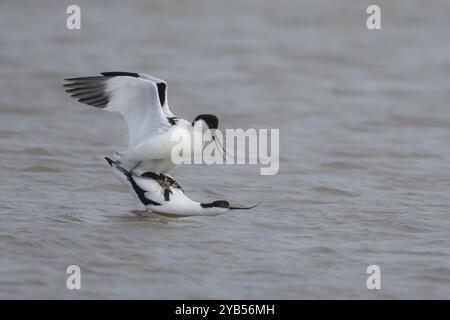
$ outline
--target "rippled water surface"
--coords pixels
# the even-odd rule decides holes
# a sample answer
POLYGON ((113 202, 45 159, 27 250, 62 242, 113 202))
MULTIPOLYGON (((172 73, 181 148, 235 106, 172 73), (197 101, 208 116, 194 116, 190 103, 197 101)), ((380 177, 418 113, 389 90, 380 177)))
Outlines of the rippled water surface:
POLYGON ((67 1, 2 1, 0 9, 0 298, 375 298, 448 298, 450 293, 450 108, 450 40, 450 3, 446 1, 378 1, 382 10, 382 30, 368 31, 365 25, 367 1, 183 1, 158 3, 149 1, 77 1, 82 11, 82 30, 69 32, 65 27, 67 1), (139 71, 167 79, 172 110, 188 120, 203 112, 218 114, 223 128, 280 128, 280 172, 274 176, 260 176, 258 166, 183 166, 172 172, 191 198, 205 201, 223 198, 242 204, 264 201, 260 208, 213 217, 168 218, 146 213, 117 181, 102 157, 126 146, 125 124, 119 116, 79 104, 65 95, 61 86, 63 78, 113 70, 139 71), (82 290, 66 290, 66 266, 78 264, 82 272, 82 290), (366 289, 366 267, 373 264, 381 266, 382 290, 366 289))

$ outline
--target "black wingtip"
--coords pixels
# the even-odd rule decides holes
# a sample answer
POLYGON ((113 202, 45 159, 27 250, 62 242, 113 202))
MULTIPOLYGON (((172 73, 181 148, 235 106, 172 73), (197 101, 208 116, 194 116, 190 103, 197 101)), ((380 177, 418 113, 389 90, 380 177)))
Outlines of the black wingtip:
POLYGON ((128 76, 138 78, 139 76, 139 74, 138 73, 130 72, 117 71, 113 71, 111 72, 101 72, 101 76, 102 75, 106 77, 126 76, 128 76))

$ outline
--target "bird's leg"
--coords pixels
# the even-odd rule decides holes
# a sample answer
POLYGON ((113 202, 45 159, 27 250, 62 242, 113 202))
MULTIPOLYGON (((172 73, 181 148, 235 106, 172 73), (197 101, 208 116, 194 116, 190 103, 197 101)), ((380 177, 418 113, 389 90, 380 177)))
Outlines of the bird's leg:
POLYGON ((165 175, 161 173, 157 174, 152 172, 146 172, 142 174, 141 173, 141 177, 149 178, 158 183, 165 193, 166 195, 166 190, 171 194, 172 194, 171 187, 175 185, 176 187, 176 182, 172 178, 165 175))
POLYGON ((164 180, 167 184, 171 185, 177 182, 169 175, 163 175, 164 179, 164 180))
POLYGON ((163 190, 164 197, 166 201, 169 201, 170 197, 170 194, 174 194, 173 193, 171 189, 171 182, 164 174, 160 173, 159 177, 161 178, 154 180, 160 185, 163 190))
POLYGON ((171 187, 173 179, 161 173, 160 174, 161 178, 160 183, 161 187, 165 189, 169 189, 171 187))
POLYGON ((165 175, 161 173, 160 175, 164 178, 164 183, 167 187, 167 188, 171 187, 178 188, 182 190, 183 190, 179 184, 173 179, 173 177, 167 174, 165 175))
POLYGON ((139 161, 135 166, 130 169, 130 173, 133 174, 134 170, 138 168, 142 163, 142 161, 139 161))

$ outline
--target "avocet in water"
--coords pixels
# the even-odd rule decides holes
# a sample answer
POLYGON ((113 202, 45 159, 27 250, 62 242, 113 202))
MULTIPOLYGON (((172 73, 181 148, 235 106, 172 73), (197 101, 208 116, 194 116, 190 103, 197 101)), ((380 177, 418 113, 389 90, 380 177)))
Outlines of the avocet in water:
POLYGON ((119 161, 115 161, 109 158, 105 157, 109 165, 112 167, 115 174, 121 182, 125 184, 129 189, 145 207, 155 213, 167 215, 184 216, 193 216, 197 215, 206 216, 213 216, 221 214, 231 210, 244 209, 252 209, 258 205, 247 207, 237 207, 231 206, 229 202, 225 200, 219 200, 208 203, 202 203, 194 201, 186 196, 181 186, 172 178, 166 175, 147 172, 138 175, 125 169, 121 166, 119 161))

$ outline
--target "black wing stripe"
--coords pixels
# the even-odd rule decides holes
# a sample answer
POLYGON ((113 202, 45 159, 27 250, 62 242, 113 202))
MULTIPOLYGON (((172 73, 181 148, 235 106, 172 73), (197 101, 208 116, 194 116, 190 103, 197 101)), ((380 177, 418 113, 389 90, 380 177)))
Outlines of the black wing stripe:
POLYGON ((101 74, 106 77, 124 76, 139 77, 139 75, 138 73, 126 72, 122 72, 118 71, 120 72, 102 72, 101 74))
POLYGON ((108 103, 108 99, 103 97, 100 97, 96 99, 81 99, 78 101, 95 107, 99 107, 108 103))
POLYGON ((157 84, 158 94, 160 101, 161 107, 163 106, 166 100, 166 87, 167 87, 165 83, 161 82, 157 84))
MULTIPOLYGON (((85 89, 88 88, 94 88, 98 87, 100 88, 104 86, 104 83, 100 82, 75 82, 71 83, 65 84, 63 86, 65 87, 74 89, 75 88, 85 89)), ((106 78, 105 79, 106 81, 106 78)))
POLYGON ((128 178, 129 182, 130 182, 135 192, 142 203, 146 206, 150 204, 151 205, 159 206, 161 204, 151 200, 145 197, 145 190, 144 190, 138 186, 131 175, 129 175, 128 178))
POLYGON ((87 76, 89 77, 84 77, 70 78, 66 78, 65 81, 76 82, 81 82, 102 81, 106 78, 102 76, 87 76))
POLYGON ((90 95, 85 98, 80 98, 79 101, 82 102, 93 102, 97 100, 100 100, 105 98, 103 94, 104 93, 98 93, 94 95, 90 95))
POLYGON ((91 105, 98 108, 103 108, 101 109, 105 108, 109 101, 107 100, 105 100, 100 102, 94 103, 91 105))
POLYGON ((91 76, 87 77, 69 78, 64 80, 71 82, 64 84, 64 87, 67 88, 66 92, 70 94, 74 98, 78 100, 79 102, 99 108, 105 108, 109 101, 108 95, 105 91, 106 85, 106 81, 111 77, 99 76, 91 76))
POLYGON ((101 76, 78 77, 65 79, 68 83, 64 83, 63 87, 66 88, 66 92, 79 101, 79 102, 99 108, 105 108, 109 101, 108 95, 105 91, 107 80, 113 77, 120 76, 140 77, 138 73, 126 72, 103 72, 101 76))
POLYGON ((91 87, 94 85, 87 83, 74 82, 72 83, 68 83, 63 85, 63 87, 70 88, 74 87, 77 88, 91 87))
POLYGON ((72 95, 75 94, 83 92, 92 91, 98 91, 99 89, 103 89, 102 85, 97 87, 93 87, 83 88, 78 87, 71 89, 67 89, 66 92, 72 95))
POLYGON ((96 89, 92 90, 83 90, 74 94, 69 95, 74 98, 79 99, 88 98, 97 95, 99 91, 96 89))
POLYGON ((170 201, 170 195, 172 192, 168 189, 164 189, 164 197, 165 201, 170 201))

